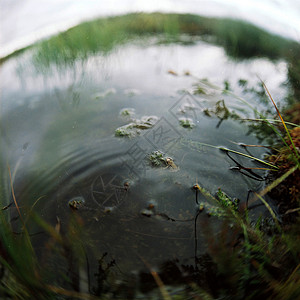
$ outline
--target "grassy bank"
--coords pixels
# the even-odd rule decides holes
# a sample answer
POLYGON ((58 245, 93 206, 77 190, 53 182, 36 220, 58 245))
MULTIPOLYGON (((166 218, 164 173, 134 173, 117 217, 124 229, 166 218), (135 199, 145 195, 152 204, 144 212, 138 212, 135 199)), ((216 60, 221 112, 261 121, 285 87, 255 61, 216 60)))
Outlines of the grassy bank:
MULTIPOLYGON (((37 58, 41 58, 41 63, 62 63, 74 60, 80 58, 86 58, 88 55, 99 52, 106 52, 112 50, 114 46, 127 42, 132 39, 162 35, 161 37, 164 42, 180 41, 183 34, 200 37, 205 40, 208 40, 223 46, 229 55, 236 58, 267 57, 273 59, 286 57, 296 43, 278 36, 274 35, 246 22, 237 20, 213 18, 208 18, 190 14, 170 14, 154 13, 150 14, 140 13, 134 13, 125 15, 105 18, 83 23, 48 39, 34 45, 37 50, 37 58)), ((15 55, 19 54, 21 50, 15 52, 15 55)))
POLYGON ((71 62, 77 59, 83 59, 92 54, 99 52, 106 52, 111 50, 116 46, 137 38, 141 38, 150 37, 154 35, 159 35, 162 42, 180 42, 183 34, 200 37, 205 40, 208 40, 223 46, 229 55, 236 58, 267 57, 273 59, 286 57, 290 48, 296 44, 293 42, 266 32, 255 26, 242 21, 225 19, 206 18, 199 16, 187 14, 183 15, 179 14, 166 14, 156 13, 150 14, 136 13, 127 15, 100 19, 89 22, 83 23, 60 34, 38 44, 37 47, 36 59, 42 64, 71 62))
POLYGON ((192 43, 198 39, 223 46, 229 56, 235 59, 244 59, 258 57, 265 57, 271 59, 285 59, 288 63, 288 73, 289 83, 293 90, 293 94, 290 98, 291 102, 298 101, 300 93, 300 65, 299 61, 300 44, 265 31, 253 25, 240 20, 209 18, 190 14, 133 13, 125 15, 103 18, 83 23, 57 35, 25 48, 18 50, 6 57, 0 59, 0 64, 6 60, 22 53, 30 48, 34 51, 33 61, 37 69, 42 71, 54 64, 60 68, 73 64, 76 60, 85 60, 89 56, 99 53, 106 54, 116 46, 135 41, 140 41, 155 36, 158 43, 192 43))

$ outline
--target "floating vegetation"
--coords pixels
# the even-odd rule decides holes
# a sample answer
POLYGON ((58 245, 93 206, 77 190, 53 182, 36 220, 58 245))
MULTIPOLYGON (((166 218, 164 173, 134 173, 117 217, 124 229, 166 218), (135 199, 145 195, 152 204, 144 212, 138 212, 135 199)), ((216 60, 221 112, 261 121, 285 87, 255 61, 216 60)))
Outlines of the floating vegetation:
POLYGON ((121 109, 121 110, 119 114, 124 117, 132 117, 135 113, 135 109, 133 108, 125 108, 121 109))
POLYGON ((216 102, 215 106, 211 109, 204 109, 203 111, 206 116, 210 117, 214 115, 220 120, 218 124, 217 123, 217 128, 220 126, 223 121, 229 119, 229 118, 234 119, 240 119, 240 116, 234 111, 230 111, 227 107, 224 100, 220 100, 216 102))
POLYGON ((195 124, 191 118, 179 118, 179 122, 182 127, 192 129, 195 125, 195 124))
POLYGON ((108 89, 103 92, 96 93, 92 95, 92 99, 95 100, 101 99, 105 98, 110 95, 116 94, 116 90, 115 88, 111 88, 109 89, 108 89))
POLYGON ((196 95, 204 95, 208 94, 207 90, 203 87, 199 86, 201 85, 196 85, 194 89, 193 90, 193 94, 196 95))
POLYGON ((126 89, 125 91, 124 89, 124 94, 130 97, 136 96, 141 94, 141 91, 137 89, 126 89))
MULTIPOLYGON (((195 111, 197 109, 195 105, 192 103, 186 102, 184 103, 179 107, 178 112, 184 114, 188 112, 189 111, 195 111)), ((186 91, 184 91, 184 94, 186 94, 186 91)))
MULTIPOLYGON (((126 125, 120 127, 115 130, 115 136, 118 137, 134 137, 140 134, 141 130, 144 130, 152 128, 158 120, 158 116, 144 116, 140 119, 137 119, 130 123, 126 125)), ((123 113, 126 115, 130 114, 130 110, 125 110, 123 113)))
POLYGON ((225 120, 229 118, 230 114, 229 110, 225 104, 225 102, 224 100, 220 100, 218 101, 217 101, 213 109, 205 109, 204 111, 205 115, 211 117, 212 115, 216 115, 219 119, 225 120))
POLYGON ((166 154, 162 152, 159 150, 155 151, 153 151, 148 157, 150 162, 152 166, 159 167, 165 167, 166 165, 166 158, 167 158, 166 154))
POLYGON ((130 123, 126 125, 120 127, 115 130, 115 136, 118 137, 133 137, 139 134, 140 132, 139 130, 135 130, 137 129, 133 126, 136 124, 132 123, 130 123))
POLYGON ((159 118, 156 116, 143 116, 141 119, 135 120, 135 127, 139 129, 149 129, 153 127, 155 125, 159 118))
POLYGON ((68 205, 73 209, 77 209, 75 210, 82 208, 85 204, 85 199, 83 197, 79 196, 77 197, 75 197, 68 201, 68 205))
POLYGON ((159 150, 155 151, 154 151, 148 156, 148 160, 149 160, 151 165, 155 167, 162 167, 167 168, 169 167, 175 170, 178 170, 178 168, 171 157, 167 156, 166 154, 159 150))

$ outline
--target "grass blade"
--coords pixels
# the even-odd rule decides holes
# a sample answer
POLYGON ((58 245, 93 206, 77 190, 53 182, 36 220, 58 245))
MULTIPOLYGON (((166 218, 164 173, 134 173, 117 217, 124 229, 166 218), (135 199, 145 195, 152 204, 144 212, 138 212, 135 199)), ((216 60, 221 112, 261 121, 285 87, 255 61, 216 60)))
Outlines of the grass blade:
POLYGON ((229 152, 237 154, 254 160, 261 163, 269 166, 276 169, 280 169, 278 167, 272 164, 267 162, 260 159, 247 154, 246 154, 233 150, 223 147, 217 147, 222 151, 229 152))
POLYGON ((13 185, 11 172, 9 164, 7 164, 7 166, 9 174, 10 182, 11 186, 11 190, 14 203, 18 212, 20 219, 23 225, 23 229, 25 229, 25 223, 22 217, 22 215, 19 208, 15 195, 13 185))
POLYGON ((255 192, 255 194, 263 203, 266 207, 270 213, 276 224, 277 229, 280 231, 280 227, 278 221, 278 220, 274 212, 270 206, 261 195, 255 192))
MULTIPOLYGON (((281 120, 271 119, 264 119, 250 118, 246 118, 244 119, 240 119, 238 120, 247 121, 261 122, 265 122, 269 123, 267 122, 281 123, 281 120)), ((285 124, 296 127, 298 127, 300 126, 294 123, 285 121, 285 124)))
POLYGON ((298 161, 299 159, 299 155, 292 138, 291 137, 289 131, 283 118, 278 108, 269 91, 264 82, 261 80, 263 86, 267 93, 275 108, 279 117, 280 118, 282 123, 284 127, 288 137, 293 147, 295 154, 297 158, 298 161))

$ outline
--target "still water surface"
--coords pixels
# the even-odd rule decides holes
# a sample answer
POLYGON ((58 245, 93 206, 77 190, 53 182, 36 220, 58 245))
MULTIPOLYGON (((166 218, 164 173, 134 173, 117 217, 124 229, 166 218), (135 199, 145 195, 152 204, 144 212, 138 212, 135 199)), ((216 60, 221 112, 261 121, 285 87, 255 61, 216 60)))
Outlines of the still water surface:
MULTIPOLYGON (((233 92, 244 97, 257 109, 267 108, 252 94, 245 94, 237 82, 241 79, 248 80, 249 87, 258 87, 258 76, 266 82, 272 92, 279 98, 285 97, 286 64, 282 61, 274 63, 264 59, 257 59, 235 62, 229 59, 222 48, 199 42, 192 45, 156 45, 150 41, 148 45, 133 43, 119 47, 107 55, 96 55, 83 62, 76 62, 71 66, 62 69, 52 66, 51 70, 42 72, 32 65, 30 52, 4 63, 0 72, 3 79, 1 124, 3 132, 2 141, 4 158, 10 165, 13 173, 16 196, 22 207, 30 207, 39 199, 34 208, 46 221, 54 226, 59 218, 63 229, 74 215, 79 216, 83 243, 91 265, 91 275, 96 269, 95 260, 105 252, 116 261, 119 269, 124 273, 136 271, 145 268, 141 256, 153 266, 158 265, 169 259, 175 258, 185 263, 192 263, 195 255, 194 217, 196 210, 195 191, 190 188, 197 182, 213 194, 220 188, 232 197, 237 197, 245 202, 249 188, 256 191, 263 187, 263 182, 251 179, 231 170, 235 163, 220 150, 201 145, 201 143, 243 151, 236 143, 255 144, 260 143, 254 134, 249 134, 248 124, 231 118, 222 121, 219 115, 206 116, 205 109, 213 111, 217 101, 224 100, 228 109, 243 118, 253 116, 253 111, 235 97, 223 91, 224 81, 228 81, 233 92), (133 137, 115 137, 115 130, 119 127, 140 119, 144 116, 156 116, 157 120, 152 128, 142 129, 133 137), (159 149, 172 159, 177 167, 153 168, 148 159, 148 154, 159 149), (194 94, 197 85, 203 77, 221 89, 214 88, 206 81, 202 81, 201 86, 206 94, 194 94), (191 118, 195 126, 191 129, 180 126, 179 118, 191 118), (72 209, 68 202, 74 198, 85 203, 77 210, 72 209), (132 108, 132 116, 123 116, 119 113, 125 108, 132 108), (149 206, 151 202, 155 206, 149 214, 149 206)), ((217 228, 219 220, 207 217, 205 213, 200 215, 196 226, 199 242, 196 250, 198 254, 205 251, 205 244, 201 233, 203 224, 217 228)), ((262 157, 264 150, 251 149, 251 155, 262 157)), ((237 157, 239 162, 248 166, 256 166, 253 162, 237 157)), ((39 229, 32 225, 32 233, 39 229)), ((35 242, 40 243, 38 235, 35 242)))

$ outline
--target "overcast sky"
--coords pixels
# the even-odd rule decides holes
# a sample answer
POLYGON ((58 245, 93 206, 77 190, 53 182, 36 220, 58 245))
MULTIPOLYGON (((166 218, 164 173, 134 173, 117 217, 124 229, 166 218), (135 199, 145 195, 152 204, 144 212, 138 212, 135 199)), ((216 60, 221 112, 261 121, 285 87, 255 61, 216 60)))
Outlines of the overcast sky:
POLYGON ((138 11, 150 12, 154 11, 188 13, 193 13, 208 16, 221 16, 234 17, 246 20, 275 33, 300 41, 300 0, 294 0, 184 0, 82 0, 0 0, 0 56, 3 56, 16 49, 32 43, 41 38, 46 37, 59 31, 79 23, 81 21, 99 16, 112 15, 138 11))

